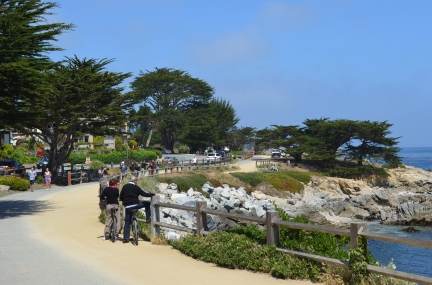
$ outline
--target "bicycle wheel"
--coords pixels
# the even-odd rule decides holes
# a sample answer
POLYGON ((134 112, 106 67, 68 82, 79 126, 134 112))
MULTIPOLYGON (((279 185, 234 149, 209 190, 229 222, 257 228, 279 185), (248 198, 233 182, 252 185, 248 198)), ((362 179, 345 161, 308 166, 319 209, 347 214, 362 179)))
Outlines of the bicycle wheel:
POLYGON ((114 216, 112 220, 111 230, 110 233, 111 237, 111 241, 114 243, 116 239, 117 225, 117 218, 114 216))
POLYGON ((135 219, 133 222, 133 229, 134 241, 135 245, 138 245, 138 229, 137 222, 135 219))

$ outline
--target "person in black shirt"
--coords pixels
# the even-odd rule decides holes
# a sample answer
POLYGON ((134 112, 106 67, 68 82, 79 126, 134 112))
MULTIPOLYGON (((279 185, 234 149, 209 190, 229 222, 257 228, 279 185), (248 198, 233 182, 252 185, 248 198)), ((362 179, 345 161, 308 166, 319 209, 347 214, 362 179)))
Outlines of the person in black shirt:
MULTIPOLYGON (((106 199, 107 203, 106 208, 106 221, 104 229, 104 236, 103 240, 107 239, 109 238, 109 234, 110 226, 112 222, 111 213, 111 208, 119 208, 119 204, 118 200, 119 196, 119 190, 116 185, 120 182, 116 179, 111 179, 109 182, 109 186, 105 188, 102 192, 100 196, 100 199, 106 199)), ((117 231, 116 236, 118 237, 119 232, 121 228, 120 217, 120 211, 116 211, 117 225, 117 231)))
POLYGON ((145 208, 146 216, 146 222, 150 222, 151 213, 150 209, 150 205, 151 205, 150 201, 140 201, 139 198, 140 195, 146 197, 152 197, 159 194, 149 193, 143 191, 140 187, 136 185, 137 183, 137 178, 131 175, 130 182, 124 185, 121 192, 120 196, 120 200, 121 200, 126 211, 125 216, 124 234, 123 243, 128 243, 130 235, 130 226, 132 218, 132 211, 130 210, 145 208))

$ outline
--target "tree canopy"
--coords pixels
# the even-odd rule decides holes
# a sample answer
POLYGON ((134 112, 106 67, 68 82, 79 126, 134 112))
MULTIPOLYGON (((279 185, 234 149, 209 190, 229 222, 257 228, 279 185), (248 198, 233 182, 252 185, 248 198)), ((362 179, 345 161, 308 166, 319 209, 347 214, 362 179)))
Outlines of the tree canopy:
POLYGON ((50 168, 54 176, 57 169, 70 154, 73 149, 73 145, 76 139, 86 133, 95 135, 116 134, 126 121, 126 114, 124 110, 131 107, 132 102, 128 96, 122 95, 123 88, 118 86, 131 74, 106 71, 106 66, 114 60, 104 59, 100 60, 94 59, 80 59, 76 57, 67 59, 45 74, 48 88, 46 96, 35 98, 35 106, 44 112, 45 116, 36 119, 22 127, 38 128, 42 133, 33 133, 49 145, 50 168))
POLYGON ((304 127, 294 126, 285 126, 273 125, 272 128, 267 128, 257 131, 256 138, 256 142, 257 146, 267 148, 283 146, 287 148, 287 152, 294 157, 298 163, 306 153, 309 159, 315 159, 330 162, 336 158, 338 150, 344 152, 347 159, 355 160, 361 166, 364 160, 381 159, 392 165, 396 165, 400 163, 400 158, 396 154, 400 150, 397 146, 397 138, 388 137, 391 133, 389 129, 393 125, 386 122, 357 121, 344 119, 330 120, 327 118, 320 119, 308 119, 303 122, 304 127))
POLYGON ((52 14, 50 10, 57 7, 56 3, 33 0, 0 0, 0 84, 1 88, 0 105, 0 125, 14 128, 18 117, 20 123, 32 120, 43 115, 38 108, 28 108, 34 105, 35 98, 46 96, 46 88, 43 72, 51 68, 55 65, 48 56, 49 52, 61 50, 61 48, 55 46, 51 43, 57 40, 58 36, 65 31, 73 29, 73 25, 61 23, 47 23, 45 17, 52 14))

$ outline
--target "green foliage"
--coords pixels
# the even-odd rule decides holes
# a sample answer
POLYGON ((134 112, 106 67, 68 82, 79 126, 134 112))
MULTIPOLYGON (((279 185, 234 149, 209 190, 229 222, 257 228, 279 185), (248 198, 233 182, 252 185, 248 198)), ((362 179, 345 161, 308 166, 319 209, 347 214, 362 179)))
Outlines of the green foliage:
POLYGON ((22 164, 32 164, 37 163, 40 159, 31 154, 27 149, 23 147, 19 147, 15 149, 12 145, 8 144, 4 144, 1 151, 0 152, 0 157, 2 158, 6 158, 13 159, 17 161, 22 164))
POLYGON ((208 181, 208 180, 205 175, 201 174, 186 174, 188 175, 184 175, 176 177, 163 176, 159 176, 156 178, 158 182, 163 183, 169 183, 167 184, 176 183, 180 192, 186 192, 191 188, 192 188, 196 191, 198 191, 208 198, 209 194, 201 190, 202 185, 208 181))
POLYGON ((261 245, 244 235, 233 233, 220 231, 209 234, 205 237, 194 235, 190 235, 178 241, 171 242, 172 246, 185 254, 197 259, 213 263, 219 266, 232 269, 244 269, 261 272, 270 273, 277 278, 306 279, 317 281, 321 270, 321 265, 315 262, 294 257, 277 251, 274 246, 261 245))
POLYGON ((178 147, 178 152, 182 154, 186 154, 189 153, 189 147, 183 145, 178 147))
MULTIPOLYGON (((119 163, 125 160, 127 156, 126 151, 115 151, 110 153, 104 154, 80 154, 72 153, 69 157, 69 162, 75 164, 80 164, 85 163, 86 157, 90 157, 91 161, 98 160, 106 164, 112 163, 119 163)), ((157 159, 157 155, 158 151, 150 150, 135 150, 133 151, 128 151, 129 158, 136 161, 140 161, 144 160, 148 161, 157 159)))
POLYGON ((339 166, 336 165, 332 168, 327 169, 326 172, 327 176, 336 177, 346 178, 351 179, 357 179, 366 178, 375 175, 382 178, 385 178, 389 176, 385 169, 372 166, 373 165, 367 165, 355 167, 352 168, 339 166))
MULTIPOLYGON (((197 78, 194 78, 184 71, 167 68, 157 68, 153 71, 142 73, 130 84, 137 103, 145 102, 150 109, 155 130, 160 132, 164 146, 168 149, 172 150, 175 143, 184 130, 188 125, 191 110, 196 110, 202 107, 208 108, 209 102, 213 94, 213 88, 204 81, 197 78)), ((200 116, 195 118, 200 121, 200 116)), ((205 135, 205 133, 200 134, 205 135)))
POLYGON ((103 146, 104 144, 104 136, 95 136, 93 140, 93 144, 95 147, 98 146, 103 146))
POLYGON ((45 182, 44 177, 42 176, 37 176, 35 182, 35 183, 40 184, 44 184, 45 182))
POLYGON ((19 177, 14 176, 10 176, 8 177, 0 177, 0 184, 10 186, 10 189, 13 190, 24 191, 30 188, 30 183, 28 179, 24 179, 19 177))
POLYGON ((32 120, 41 116, 46 116, 45 109, 41 109, 34 106, 35 98, 49 98, 46 93, 45 78, 44 72, 55 66, 46 54, 61 49, 52 45, 62 33, 74 27, 63 23, 57 23, 46 20, 59 5, 53 2, 43 2, 39 0, 26 1, 20 0, 9 0, 1 1, 0 22, 0 84, 2 91, 0 98, 0 125, 12 127, 16 129, 27 127, 32 120))
POLYGON ((118 129, 123 126, 126 119, 125 109, 131 107, 130 97, 122 94, 124 87, 121 86, 123 81, 130 76, 130 73, 111 72, 106 68, 114 60, 106 59, 80 59, 76 56, 66 59, 51 69, 46 74, 47 89, 45 93, 49 99, 35 98, 35 108, 43 110, 45 114, 30 122, 28 127, 41 130, 42 134, 35 134, 49 142, 50 167, 54 178, 56 177, 57 169, 66 160, 73 149, 75 141, 84 134, 89 133, 95 136, 101 136, 107 134, 115 134, 118 129))
POLYGON ((137 147, 138 144, 137 143, 135 140, 130 140, 128 141, 128 145, 131 149, 133 147, 137 147))
POLYGON ((91 160, 89 167, 89 169, 94 170, 100 170, 103 165, 104 167, 104 163, 102 161, 98 160, 91 160))
POLYGON ((262 183, 266 183, 271 185, 278 190, 283 190, 295 193, 299 191, 304 188, 302 183, 307 184, 311 179, 311 173, 292 171, 280 170, 282 171, 266 173, 264 172, 243 173, 239 172, 231 173, 231 175, 252 186, 255 187, 262 183))
POLYGON ((357 248, 349 250, 349 267, 352 273, 352 279, 350 280, 350 284, 362 284, 362 281, 368 278, 369 275, 367 271, 367 265, 368 265, 366 257, 364 254, 364 244, 367 243, 366 238, 359 236, 356 241, 357 248))
POLYGON ((120 136, 115 136, 115 150, 117 151, 121 151, 122 149, 122 140, 120 136))

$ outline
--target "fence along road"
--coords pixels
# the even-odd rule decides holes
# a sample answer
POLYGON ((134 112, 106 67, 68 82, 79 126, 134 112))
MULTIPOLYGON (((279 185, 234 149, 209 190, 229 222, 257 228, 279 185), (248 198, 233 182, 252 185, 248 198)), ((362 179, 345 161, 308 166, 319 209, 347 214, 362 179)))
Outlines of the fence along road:
MULTIPOLYGON (((152 235, 159 235, 162 227, 204 235, 208 234, 207 228, 207 215, 209 214, 237 220, 244 220, 254 222, 265 225, 267 234, 267 245, 277 245, 277 250, 279 251, 325 263, 343 267, 349 267, 348 261, 311 254, 282 248, 278 247, 279 243, 279 228, 282 227, 333 234, 336 235, 350 236, 350 244, 351 248, 356 248, 356 241, 359 236, 366 238, 427 248, 432 248, 432 241, 419 239, 402 237, 392 235, 367 232, 367 223, 351 223, 350 230, 339 228, 325 226, 288 222, 281 220, 277 211, 266 211, 266 218, 261 218, 213 210, 207 207, 207 201, 196 201, 196 207, 186 206, 160 202, 160 197, 152 197, 152 216, 151 225, 152 235), (190 211, 195 212, 197 219, 197 223, 196 230, 192 230, 185 227, 175 226, 160 222, 160 207, 190 211)), ((427 285, 432 285, 432 278, 426 277, 404 272, 384 268, 376 266, 368 265, 367 268, 368 272, 375 273, 408 281, 421 283, 427 285)), ((367 257, 367 252, 362 253, 367 257)))
MULTIPOLYGON (((31 238, 13 246, 17 248, 15 252, 9 252, 1 245, 3 251, 0 255, 0 284, 143 284, 183 284, 187 285, 218 284, 238 284, 259 285, 266 284, 305 285, 318 284, 307 281, 280 280, 265 274, 258 274, 243 270, 233 270, 216 267, 215 265, 196 260, 184 255, 168 246, 153 245, 149 242, 141 242, 138 247, 128 243, 101 241, 104 226, 97 220, 100 211, 98 204, 99 200, 97 196, 99 184, 96 182, 64 187, 48 196, 31 198, 51 206, 47 209, 22 218, 28 221, 28 228, 18 234, 24 237, 31 232, 31 238), (25 255, 27 261, 18 262, 11 255, 17 252, 24 252, 28 251, 38 255, 48 252, 46 259, 53 258, 54 261, 61 259, 68 260, 60 264, 48 263, 44 264, 46 258, 25 255), (20 264, 28 271, 21 274, 15 264, 20 264), (42 247, 41 251, 33 252, 35 247, 42 247), (54 278, 50 279, 45 275, 52 274, 54 278), (3 268, 8 268, 5 276, 3 268), (36 279, 40 275, 42 279, 36 279), (28 281, 33 279, 37 282, 28 281), (9 263, 7 267, 2 266, 9 263)), ((6 237, 2 233, 15 230, 2 223, 0 232, 2 244, 6 237)), ((49 192, 36 191, 21 194, 32 194, 41 195, 49 192)), ((20 196, 12 195, 12 200, 22 200, 20 196)), ((11 239, 16 238, 12 232, 7 238, 11 239)))

